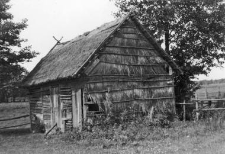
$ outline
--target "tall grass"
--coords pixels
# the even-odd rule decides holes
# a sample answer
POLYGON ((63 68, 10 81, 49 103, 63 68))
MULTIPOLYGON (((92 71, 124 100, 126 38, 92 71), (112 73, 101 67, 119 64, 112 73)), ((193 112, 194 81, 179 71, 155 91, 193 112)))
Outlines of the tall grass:
MULTIPOLYGON (((114 146, 118 146, 138 144, 142 141, 158 141, 167 139, 174 140, 178 140, 184 136, 189 137, 204 136, 215 131, 220 130, 224 128, 225 112, 215 112, 213 113, 208 113, 207 117, 198 121, 191 121, 183 122, 176 119, 172 122, 168 122, 166 117, 159 119, 150 120, 147 116, 141 117, 136 117, 135 119, 128 121, 124 121, 120 123, 109 124, 103 123, 103 125, 92 126, 91 129, 85 129, 82 131, 75 129, 71 131, 64 134, 56 135, 56 136, 61 138, 63 141, 90 146, 91 145, 101 145, 104 147, 114 146)), ((53 136, 49 137, 52 138, 53 136)))

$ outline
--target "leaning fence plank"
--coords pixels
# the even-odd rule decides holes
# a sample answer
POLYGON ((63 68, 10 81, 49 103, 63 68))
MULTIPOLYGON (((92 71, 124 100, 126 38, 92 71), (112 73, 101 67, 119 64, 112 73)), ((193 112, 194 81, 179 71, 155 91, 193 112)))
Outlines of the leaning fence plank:
POLYGON ((48 137, 47 136, 57 125, 57 123, 55 123, 46 133, 44 136, 44 137, 48 137))

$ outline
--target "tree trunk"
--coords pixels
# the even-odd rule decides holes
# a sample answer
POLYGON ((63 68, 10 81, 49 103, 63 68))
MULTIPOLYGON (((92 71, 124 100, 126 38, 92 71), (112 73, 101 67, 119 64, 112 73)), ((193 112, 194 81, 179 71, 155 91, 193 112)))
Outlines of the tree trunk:
POLYGON ((168 21, 165 25, 165 50, 170 56, 169 47, 169 43, 170 42, 169 38, 170 40, 169 35, 169 24, 168 21))

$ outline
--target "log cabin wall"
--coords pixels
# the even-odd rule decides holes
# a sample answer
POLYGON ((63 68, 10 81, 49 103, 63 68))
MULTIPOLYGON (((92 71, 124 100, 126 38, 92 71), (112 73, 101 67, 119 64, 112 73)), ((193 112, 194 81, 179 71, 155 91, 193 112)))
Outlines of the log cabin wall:
POLYGON ((71 87, 65 86, 61 86, 60 88, 59 99, 60 97, 60 102, 62 106, 61 107, 61 114, 62 114, 61 116, 63 121, 62 122, 63 127, 62 128, 64 127, 64 130, 62 131, 67 131, 72 129, 73 126, 72 121, 72 92, 71 87))
POLYGON ((163 60, 152 45, 147 40, 131 20, 127 20, 117 31, 106 44, 103 50, 99 52, 99 58, 94 61, 92 66, 93 70, 87 72, 90 79, 86 84, 84 90, 84 98, 85 102, 90 101, 90 97, 93 102, 99 104, 99 110, 107 111, 112 104, 115 111, 121 111, 130 106, 135 112, 144 111, 149 111, 152 106, 156 106, 155 110, 162 110, 166 108, 170 109, 175 112, 174 109, 174 91, 173 78, 165 68, 168 67, 168 63, 163 60))
POLYGON ((31 127, 32 130, 35 131, 36 131, 36 127, 38 127, 38 126, 41 121, 43 122, 43 106, 41 92, 41 88, 31 88, 33 89, 29 89, 29 97, 30 111, 31 127))
POLYGON ((46 130, 50 129, 56 122, 58 126, 58 127, 62 129, 62 131, 64 131, 71 130, 73 125, 72 122, 72 94, 71 87, 66 87, 63 85, 59 85, 61 86, 50 86, 34 87, 29 90, 30 92, 29 96, 30 108, 31 121, 32 125, 32 130, 39 131, 35 129, 38 129, 43 123, 46 130), (52 101, 56 101, 55 103, 52 101))

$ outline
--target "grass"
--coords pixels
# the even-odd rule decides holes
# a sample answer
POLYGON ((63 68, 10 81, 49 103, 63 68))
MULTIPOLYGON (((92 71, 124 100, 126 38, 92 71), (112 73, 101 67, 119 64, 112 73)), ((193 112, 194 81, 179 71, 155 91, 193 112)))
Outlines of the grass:
MULTIPOLYGON (((78 138, 79 133, 73 134, 77 131, 64 134, 51 135, 48 139, 44 139, 44 134, 31 134, 29 128, 21 128, 9 129, 0 131, 0 154, 7 154, 9 153, 14 154, 37 154, 41 153, 45 154, 52 153, 60 154, 67 153, 107 153, 141 153, 164 154, 162 153, 171 154, 195 153, 198 154, 216 153, 220 154, 225 153, 225 134, 224 123, 225 117, 223 113, 220 113, 205 120, 201 120, 198 122, 187 122, 175 121, 168 127, 163 128, 158 126, 152 126, 144 124, 144 120, 136 122, 131 122, 126 125, 118 126, 105 132, 99 128, 95 128, 92 132, 84 132, 83 137, 78 138)), ((0 104, 0 112, 1 116, 9 117, 16 116, 20 114, 24 114, 28 112, 29 108, 27 104, 0 104)))
MULTIPOLYGON (((128 144, 124 145, 113 144, 113 141, 105 139, 96 139, 91 142, 85 140, 77 142, 69 140, 62 140, 63 135, 58 135, 48 139, 44 139, 43 134, 32 134, 25 130, 20 130, 19 133, 15 133, 15 130, 7 131, 3 134, 0 133, 0 153, 4 153, 21 154, 27 153, 37 154, 41 153, 45 154, 52 153, 60 154, 67 153, 107 153, 143 153, 162 154, 164 153, 169 154, 194 153, 198 154, 213 153, 224 153, 225 151, 224 142, 225 144, 225 130, 221 129, 216 130, 211 130, 206 127, 204 121, 200 121, 199 123, 189 122, 184 123, 179 121, 174 123, 171 128, 156 128, 155 130, 151 130, 151 135, 145 138, 138 141, 133 141, 128 144)), ((138 131, 140 132, 144 130, 144 128, 138 131)))

